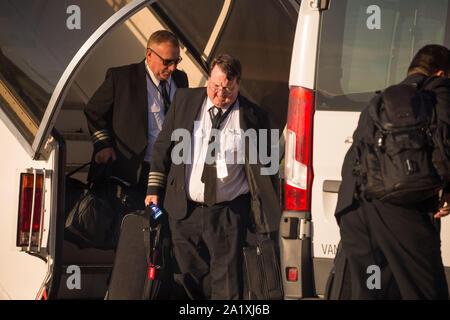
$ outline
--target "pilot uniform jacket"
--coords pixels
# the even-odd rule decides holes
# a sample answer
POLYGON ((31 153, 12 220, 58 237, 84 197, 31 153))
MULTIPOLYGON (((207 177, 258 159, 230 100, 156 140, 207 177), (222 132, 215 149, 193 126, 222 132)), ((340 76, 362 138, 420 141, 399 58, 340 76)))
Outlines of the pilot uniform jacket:
MULTIPOLYGON (((192 134, 194 123, 206 97, 206 88, 197 88, 193 89, 177 89, 172 104, 166 116, 162 130, 153 146, 152 153, 151 167, 147 191, 147 195, 155 195, 164 196, 164 207, 173 219, 180 220, 186 217, 188 200, 186 193, 185 164, 174 164, 171 160, 171 153, 174 143, 171 139, 172 132, 176 129, 181 128, 188 130, 192 134)), ((277 176, 261 175, 260 169, 263 167, 258 160, 257 164, 249 164, 249 146, 246 142, 245 151, 245 171, 251 196, 251 210, 249 230, 258 233, 266 233, 278 230, 281 213, 276 185, 277 185, 277 176)), ((239 116, 240 128, 244 131, 253 128, 259 133, 258 129, 269 129, 266 114, 262 109, 239 94, 239 116)))
MULTIPOLYGON (((93 155, 104 148, 111 147, 115 149, 117 159, 112 166, 112 174, 134 185, 138 182, 148 140, 148 105, 145 60, 143 62, 108 69, 105 80, 89 101, 85 109, 86 116, 94 147, 93 155)), ((177 88, 183 88, 188 86, 188 79, 184 72, 176 70, 171 74, 177 88)), ((89 175, 97 169, 95 163, 91 168, 89 175)))

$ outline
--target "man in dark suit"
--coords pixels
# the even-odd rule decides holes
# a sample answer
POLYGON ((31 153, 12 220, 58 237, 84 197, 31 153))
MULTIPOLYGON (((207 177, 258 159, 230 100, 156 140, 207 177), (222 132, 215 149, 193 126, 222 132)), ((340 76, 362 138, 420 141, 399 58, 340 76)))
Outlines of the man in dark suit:
POLYGON ((160 30, 153 33, 149 38, 146 51, 146 59, 139 63, 108 69, 106 79, 94 94, 85 108, 85 112, 94 147, 93 156, 93 162, 88 177, 96 176, 112 159, 112 164, 108 167, 108 171, 111 175, 120 179, 134 191, 138 198, 135 202, 139 207, 143 207, 147 182, 149 163, 152 157, 151 151, 154 142, 161 129, 168 108, 177 88, 183 88, 188 86, 188 80, 185 73, 176 69, 181 59, 178 39, 171 33, 164 30, 160 30))
MULTIPOLYGON (((349 266, 351 282, 351 294, 353 299, 448 299, 448 289, 441 256, 439 231, 434 227, 432 217, 440 218, 450 214, 446 204, 449 199, 449 185, 445 188, 440 204, 437 194, 426 200, 407 205, 396 205, 376 199, 365 199, 359 190, 359 177, 354 171, 359 162, 356 146, 363 140, 375 144, 372 132, 374 125, 367 108, 361 114, 357 128, 353 136, 353 143, 345 157, 342 169, 342 183, 340 187, 335 215, 339 225, 343 250, 339 254, 345 254, 349 266), (374 287, 369 285, 374 266, 379 268, 379 287, 374 287)), ((450 81, 448 77, 450 70, 450 57, 448 49, 439 45, 428 45, 419 50, 409 66, 408 74, 402 84, 416 86, 433 94, 436 100, 435 108, 440 118, 448 117, 450 105, 450 81)))
POLYGON ((220 55, 211 62, 207 88, 181 89, 176 93, 162 130, 153 147, 146 202, 164 206, 168 214, 176 258, 181 270, 185 287, 193 298, 238 299, 242 297, 242 248, 248 227, 256 233, 269 233, 278 229, 281 212, 275 186, 274 175, 265 175, 258 154, 258 143, 261 138, 259 129, 268 129, 266 114, 260 108, 239 94, 241 71, 240 61, 229 55, 220 55), (243 133, 254 132, 254 137, 245 142, 245 159, 233 161, 242 149, 243 133), (188 148, 178 153, 172 137, 182 134, 188 148), (203 280, 208 273, 210 277, 211 295, 202 292, 203 280), (214 136, 212 128, 221 135, 214 136), (213 145, 220 142, 220 146, 215 149, 213 145), (252 161, 256 156, 259 161, 252 161))

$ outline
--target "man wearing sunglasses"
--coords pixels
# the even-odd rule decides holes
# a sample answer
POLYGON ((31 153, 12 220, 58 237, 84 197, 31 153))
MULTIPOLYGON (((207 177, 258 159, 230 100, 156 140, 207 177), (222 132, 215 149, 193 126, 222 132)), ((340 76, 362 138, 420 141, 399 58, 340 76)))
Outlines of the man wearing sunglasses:
POLYGON ((148 40, 145 59, 139 63, 119 67, 111 68, 107 71, 105 80, 92 97, 85 108, 85 112, 93 144, 93 162, 89 174, 89 178, 98 176, 101 171, 121 179, 136 194, 135 201, 129 201, 130 210, 143 207, 152 147, 161 129, 166 114, 176 89, 188 87, 188 79, 184 72, 177 70, 177 66, 181 60, 179 43, 176 37, 169 31, 161 30, 153 33, 148 40))

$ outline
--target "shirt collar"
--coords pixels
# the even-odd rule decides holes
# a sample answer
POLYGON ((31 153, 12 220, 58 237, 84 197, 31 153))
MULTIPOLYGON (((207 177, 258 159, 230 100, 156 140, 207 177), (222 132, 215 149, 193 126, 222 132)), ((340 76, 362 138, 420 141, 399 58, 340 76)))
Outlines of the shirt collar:
MULTIPOLYGON (((210 109, 216 106, 212 103, 212 102, 208 96, 207 97, 206 106, 206 110, 208 113, 210 109)), ((223 109, 224 111, 226 110, 224 109, 223 109)), ((213 114, 215 114, 214 112, 213 114)))
MULTIPOLYGON (((145 65, 147 72, 148 76, 149 74, 151 79, 157 88, 158 86, 159 88, 160 80, 156 78, 154 74, 149 67, 146 60, 145 61, 145 65)), ((171 79, 171 75, 170 75, 166 82, 166 83, 170 83, 171 79)))
MULTIPOLYGON (((207 97, 206 106, 206 110, 208 113, 210 109, 215 106, 212 102, 208 96, 207 97)), ((227 110, 229 109, 227 108, 233 107, 235 105, 239 106, 239 102, 237 98, 236 101, 236 102, 230 106, 226 108, 221 108, 224 114, 227 110)))

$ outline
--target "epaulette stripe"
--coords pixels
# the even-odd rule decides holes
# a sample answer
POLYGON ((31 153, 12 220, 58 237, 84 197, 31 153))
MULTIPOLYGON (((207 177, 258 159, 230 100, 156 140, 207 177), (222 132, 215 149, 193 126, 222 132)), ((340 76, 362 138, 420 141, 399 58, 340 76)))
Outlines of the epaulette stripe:
POLYGON ((165 183, 161 183, 151 182, 152 183, 148 183, 148 186, 165 187, 166 185, 165 183))
POLYGON ((161 177, 149 177, 148 180, 149 181, 153 180, 158 181, 165 181, 168 180, 164 177, 165 178, 161 177))
POLYGON ((166 174, 159 172, 150 172, 149 175, 152 176, 165 176, 163 177, 167 176, 166 174))
POLYGON ((109 134, 108 130, 104 129, 105 130, 99 130, 92 134, 91 138, 94 144, 102 141, 109 140, 111 139, 109 134))
POLYGON ((150 179, 149 178, 148 183, 154 183, 152 182, 157 183, 166 184, 167 181, 165 180, 150 179))

